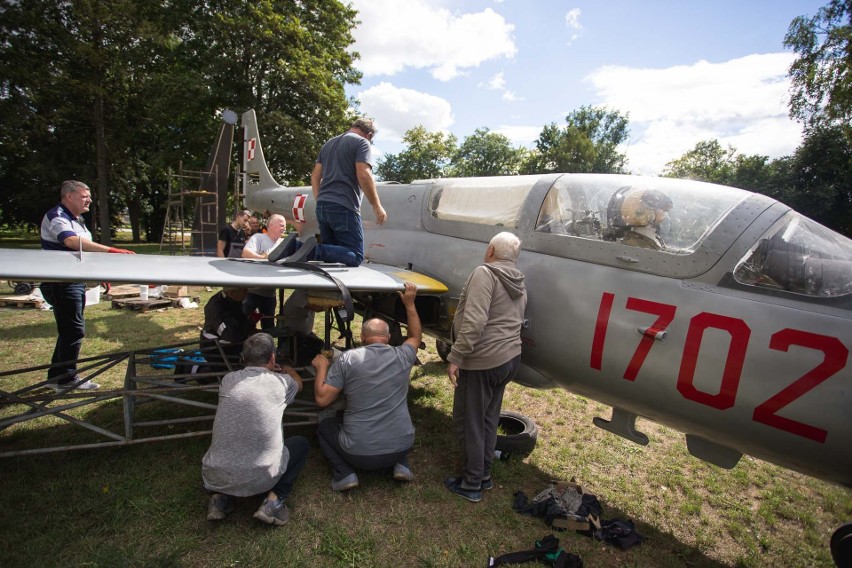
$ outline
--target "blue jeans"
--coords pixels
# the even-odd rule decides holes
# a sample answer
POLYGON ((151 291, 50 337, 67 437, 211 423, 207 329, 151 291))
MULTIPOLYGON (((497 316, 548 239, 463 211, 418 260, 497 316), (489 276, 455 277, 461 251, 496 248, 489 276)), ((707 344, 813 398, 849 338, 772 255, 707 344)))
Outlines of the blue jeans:
POLYGON ((282 476, 271 490, 277 495, 279 499, 286 499, 289 495, 292 489, 292 485, 306 464, 309 448, 309 442, 304 436, 292 436, 284 440, 284 444, 287 448, 289 453, 288 463, 285 472, 282 476))
POLYGON ((69 376, 58 381, 64 384, 72 381, 76 373, 76 362, 79 356, 85 333, 85 323, 83 315, 85 304, 85 283, 42 283, 40 287, 42 294, 47 302, 53 307, 53 313, 58 329, 58 336, 56 341, 51 363, 67 362, 67 364, 54 366, 48 370, 48 380, 67 374, 69 376))
POLYGON ((315 248, 315 259, 327 262, 341 263, 350 266, 358 266, 364 261, 364 241, 363 228, 360 214, 335 203, 321 201, 316 204, 316 216, 319 224, 321 244, 315 248))
POLYGON ((268 297, 248 292, 243 301, 243 312, 248 316, 257 309, 263 316, 268 316, 261 319, 261 329, 265 331, 275 328, 275 322, 274 318, 277 301, 275 297, 268 297))

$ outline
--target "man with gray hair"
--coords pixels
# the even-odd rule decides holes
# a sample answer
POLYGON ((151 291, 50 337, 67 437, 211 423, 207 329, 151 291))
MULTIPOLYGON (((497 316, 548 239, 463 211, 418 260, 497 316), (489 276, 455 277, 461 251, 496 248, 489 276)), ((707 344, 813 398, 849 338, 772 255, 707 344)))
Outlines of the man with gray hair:
MULTIPOLYGON (((100 388, 98 384, 76 376, 76 364, 85 334, 84 310, 85 306, 85 282, 42 282, 40 288, 43 296, 52 307, 58 330, 58 336, 52 358, 52 365, 48 372, 48 385, 58 393, 72 389, 88 390, 100 388)), ((41 224, 41 249, 55 251, 79 251, 126 254, 136 254, 129 250, 106 246, 95 242, 82 217, 89 210, 92 200, 89 187, 81 181, 69 180, 62 183, 60 190, 61 202, 45 214, 41 224)))
POLYGON ((289 519, 289 511, 284 501, 289 496, 294 482, 306 463, 309 446, 307 439, 301 436, 283 438, 282 419, 284 410, 293 400, 302 387, 301 377, 290 367, 281 368, 276 364, 274 339, 267 333, 258 333, 245 340, 242 353, 245 369, 229 373, 223 378, 219 393, 219 401, 214 421, 211 445, 202 461, 202 476, 205 489, 212 493, 208 506, 207 520, 221 520, 234 509, 232 497, 246 497, 266 492, 264 500, 253 517, 267 524, 284 525, 289 519))
POLYGON ((521 331, 527 299, 524 275, 516 266, 521 242, 513 233, 501 232, 490 240, 483 263, 474 270, 462 288, 452 328, 453 345, 448 357, 448 375, 455 388, 453 411, 454 430, 462 444, 464 463, 463 476, 449 477, 443 482, 450 491, 472 502, 481 501, 482 491, 492 489, 491 469, 497 437, 497 430, 505 387, 516 375, 521 361, 521 331))
MULTIPOLYGON (((279 254, 286 257, 287 249, 295 249, 296 241, 296 232, 285 236, 287 221, 282 215, 272 214, 268 220, 266 233, 258 233, 251 236, 242 251, 241 257, 252 259, 267 259, 274 250, 282 249, 279 254)), ((246 315, 254 321, 260 320, 262 330, 271 330, 275 325, 274 319, 276 308, 276 289, 263 287, 250 287, 243 302, 243 308, 246 315)))
POLYGON ((288 261, 319 260, 329 262, 342 263, 348 266, 359 266, 364 259, 363 228, 360 210, 364 194, 372 206, 378 226, 386 221, 387 215, 381 204, 372 174, 373 160, 370 144, 376 132, 372 119, 360 118, 353 123, 348 131, 327 141, 321 149, 311 174, 311 185, 316 204, 316 216, 319 226, 321 243, 312 250, 302 247, 288 261))

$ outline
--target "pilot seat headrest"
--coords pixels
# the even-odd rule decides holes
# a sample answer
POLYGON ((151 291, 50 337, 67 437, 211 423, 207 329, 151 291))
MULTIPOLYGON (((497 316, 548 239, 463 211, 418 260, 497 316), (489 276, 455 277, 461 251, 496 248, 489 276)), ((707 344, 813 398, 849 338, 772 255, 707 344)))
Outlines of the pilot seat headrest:
POLYGON ((662 191, 631 187, 622 187, 611 198, 607 208, 608 224, 614 227, 640 227, 659 223, 658 212, 664 213, 672 209, 672 200, 662 191))

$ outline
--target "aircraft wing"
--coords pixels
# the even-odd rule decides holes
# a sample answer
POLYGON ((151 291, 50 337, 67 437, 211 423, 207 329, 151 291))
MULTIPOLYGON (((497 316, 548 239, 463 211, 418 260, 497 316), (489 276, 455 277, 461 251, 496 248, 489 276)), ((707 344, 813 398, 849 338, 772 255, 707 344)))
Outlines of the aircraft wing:
MULTIPOLYGON (((8 249, 0 249, 0 278, 8 280, 41 282, 48 281, 157 284, 337 290, 336 284, 321 274, 264 261, 252 261, 214 257, 135 255, 83 252, 82 256, 77 252, 8 249)), ((318 264, 325 272, 341 281, 351 292, 370 291, 384 292, 401 291, 405 281, 415 282, 419 294, 441 294, 448 290, 444 284, 425 275, 392 266, 370 263, 357 267, 318 264)))

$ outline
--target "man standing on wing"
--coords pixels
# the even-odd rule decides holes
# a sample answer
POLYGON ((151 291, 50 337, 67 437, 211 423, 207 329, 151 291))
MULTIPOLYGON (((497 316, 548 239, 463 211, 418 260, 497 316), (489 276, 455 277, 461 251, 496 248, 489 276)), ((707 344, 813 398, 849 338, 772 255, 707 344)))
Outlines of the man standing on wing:
POLYGON ((453 346, 448 357, 448 375, 455 388, 453 411, 454 429, 462 444, 464 461, 463 476, 446 478, 445 485, 451 492, 473 502, 481 500, 482 491, 492 489, 491 470, 505 385, 516 376, 521 360, 521 331, 527 299, 523 273, 515 266, 520 252, 520 241, 513 233, 501 232, 493 238, 486 249, 484 263, 474 270, 463 287, 452 327, 453 346))

